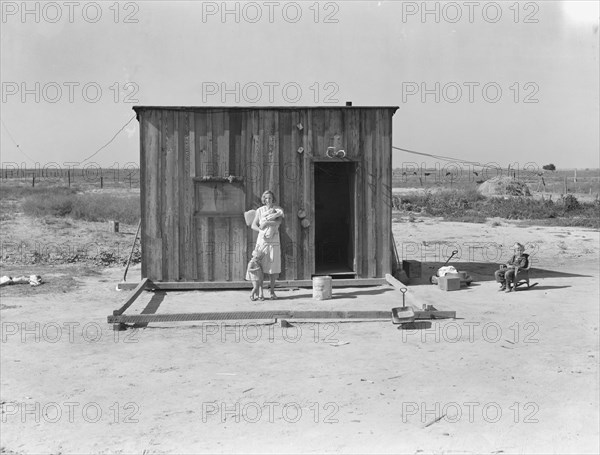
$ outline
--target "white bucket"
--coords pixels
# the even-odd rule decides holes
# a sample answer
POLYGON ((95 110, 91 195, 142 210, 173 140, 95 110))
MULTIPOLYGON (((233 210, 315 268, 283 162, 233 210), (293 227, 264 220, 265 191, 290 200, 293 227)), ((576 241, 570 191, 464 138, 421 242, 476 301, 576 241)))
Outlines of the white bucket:
POLYGON ((317 300, 327 300, 332 298, 332 280, 331 276, 319 276, 313 278, 313 298, 317 300))

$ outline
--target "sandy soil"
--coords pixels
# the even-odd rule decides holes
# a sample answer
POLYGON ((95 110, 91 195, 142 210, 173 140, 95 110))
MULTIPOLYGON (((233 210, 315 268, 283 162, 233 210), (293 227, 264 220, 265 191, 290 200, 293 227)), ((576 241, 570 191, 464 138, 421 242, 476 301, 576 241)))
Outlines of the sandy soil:
POLYGON ((102 222, 89 222, 64 218, 49 217, 34 219, 25 216, 21 213, 14 213, 1 223, 0 241, 2 242, 1 259, 3 267, 7 267, 22 264, 50 264, 77 263, 81 265, 122 264, 127 262, 138 225, 129 225, 120 223, 118 232, 110 232, 108 223, 102 222))
MULTIPOLYGON (((305 323, 286 328, 264 322, 155 324, 126 332, 114 332, 105 319, 127 296, 114 289, 124 270, 115 267, 96 272, 76 267, 3 268, 2 274, 41 273, 48 283, 35 289, 20 285, 2 289, 1 380, 2 423, 1 446, 8 453, 599 453, 599 333, 599 231, 572 228, 534 227, 494 220, 484 224, 444 223, 425 218, 413 223, 401 218, 393 225, 398 251, 406 259, 424 260, 421 278, 413 278, 407 296, 412 304, 433 303, 437 308, 457 310, 457 320, 425 322, 404 330, 384 321, 305 323), (491 277, 496 264, 505 260, 514 241, 523 241, 534 259, 533 288, 511 294, 499 293, 491 277), (476 279, 471 287, 447 293, 425 282, 455 248, 461 252, 450 262, 476 279)), ((251 304, 245 291, 172 293, 163 298, 160 312, 195 304, 196 311, 211 308, 270 308, 287 304, 317 307, 308 290, 280 291, 281 301, 251 304)), ((399 293, 381 288, 334 290, 336 298, 327 304, 346 309, 376 305, 390 308, 399 304, 399 293)), ((136 265, 127 280, 137 281, 140 271, 136 265)), ((153 302, 149 292, 139 302, 153 302)))

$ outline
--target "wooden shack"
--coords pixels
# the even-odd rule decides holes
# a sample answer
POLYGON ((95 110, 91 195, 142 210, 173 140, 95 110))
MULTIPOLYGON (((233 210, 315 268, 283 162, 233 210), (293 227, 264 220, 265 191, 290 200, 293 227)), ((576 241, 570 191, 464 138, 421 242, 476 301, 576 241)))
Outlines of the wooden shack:
POLYGON ((286 214, 280 230, 282 260, 281 280, 309 280, 316 275, 350 278, 384 278, 386 273, 391 273, 392 255, 391 219, 392 149, 392 116, 398 107, 325 106, 321 107, 173 107, 134 106, 140 125, 141 212, 142 277, 159 282, 242 282, 244 278, 247 262, 256 241, 256 233, 245 224, 243 212, 260 207, 261 194, 269 188, 286 214))

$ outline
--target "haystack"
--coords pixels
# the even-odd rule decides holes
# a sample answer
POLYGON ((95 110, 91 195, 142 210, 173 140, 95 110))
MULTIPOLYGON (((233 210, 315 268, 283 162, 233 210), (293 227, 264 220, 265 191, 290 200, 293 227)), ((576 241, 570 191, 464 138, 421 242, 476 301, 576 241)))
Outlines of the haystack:
POLYGON ((531 192, 526 184, 520 181, 507 176, 498 176, 484 182, 479 186, 478 191, 481 194, 487 196, 531 196, 531 192))

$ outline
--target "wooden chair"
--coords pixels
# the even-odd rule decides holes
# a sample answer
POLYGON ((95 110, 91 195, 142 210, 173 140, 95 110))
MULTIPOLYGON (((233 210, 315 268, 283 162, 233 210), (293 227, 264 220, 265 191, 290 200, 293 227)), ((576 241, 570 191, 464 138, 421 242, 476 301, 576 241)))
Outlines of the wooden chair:
POLYGON ((527 258, 527 268, 519 268, 515 276, 514 282, 514 286, 515 290, 520 286, 526 284, 529 289, 530 285, 530 279, 531 261, 528 254, 524 254, 527 258))

